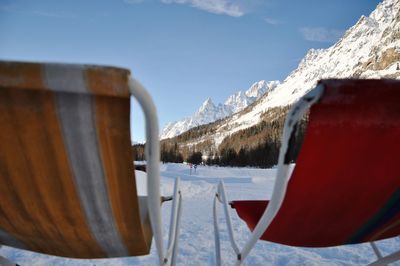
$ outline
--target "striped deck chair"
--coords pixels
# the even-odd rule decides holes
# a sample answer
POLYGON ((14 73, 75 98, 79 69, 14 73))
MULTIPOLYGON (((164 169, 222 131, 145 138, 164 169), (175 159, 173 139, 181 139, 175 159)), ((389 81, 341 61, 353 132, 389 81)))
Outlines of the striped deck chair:
POLYGON ((400 236, 400 170, 399 166, 400 138, 400 81, 392 80, 325 80, 293 106, 286 119, 279 158, 277 177, 270 201, 228 201, 222 181, 218 186, 218 191, 214 201, 214 218, 217 264, 221 264, 219 234, 217 219, 217 202, 223 203, 231 245, 237 255, 236 265, 240 265, 259 239, 296 247, 325 247, 370 242, 378 258, 372 265, 386 264, 400 259, 400 251, 384 257, 372 241, 400 236), (298 122, 310 108, 309 121, 303 143, 293 172, 289 175, 289 153, 298 122), (230 204, 253 232, 241 251, 235 241, 228 206, 230 204))
POLYGON ((171 215, 168 249, 164 252, 162 225, 160 210, 162 199, 160 191, 158 123, 155 107, 150 96, 139 83, 132 78, 128 70, 118 68, 87 65, 47 64, 11 62, 0 62, 0 245, 4 245, 57 256, 76 258, 109 258, 149 254, 153 235, 155 240, 160 264, 175 263, 176 248, 181 201, 178 179, 175 184, 171 215), (137 191, 131 146, 130 123, 130 95, 134 95, 142 107, 146 120, 147 188, 147 196, 139 197, 137 191))

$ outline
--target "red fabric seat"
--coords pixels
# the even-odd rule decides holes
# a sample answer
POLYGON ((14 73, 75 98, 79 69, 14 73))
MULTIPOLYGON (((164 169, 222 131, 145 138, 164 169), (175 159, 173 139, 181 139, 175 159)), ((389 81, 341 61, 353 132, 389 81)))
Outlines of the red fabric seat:
MULTIPOLYGON (((324 91, 319 101, 311 107, 309 122, 304 141, 295 168, 288 185, 286 194, 280 209, 261 239, 292 246, 323 247, 372 241, 400 235, 400 81, 386 80, 328 80, 320 82, 324 87, 324 91)), ((234 201, 233 204, 240 218, 244 219, 252 231, 269 203, 265 201, 234 201)))

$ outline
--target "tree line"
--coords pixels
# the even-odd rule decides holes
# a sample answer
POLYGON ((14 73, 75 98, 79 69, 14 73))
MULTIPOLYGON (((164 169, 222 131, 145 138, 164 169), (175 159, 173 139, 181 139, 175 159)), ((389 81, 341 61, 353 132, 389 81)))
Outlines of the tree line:
MULTIPOLYGON (((168 162, 181 163, 185 161, 189 163, 198 164, 203 163, 208 165, 231 166, 243 167, 248 166, 266 168, 272 167, 277 164, 281 142, 281 138, 285 119, 288 107, 283 108, 275 108, 264 115, 263 121, 249 128, 241 130, 225 138, 218 148, 213 147, 212 143, 207 142, 189 146, 179 142, 183 137, 179 137, 161 141, 161 161, 165 163, 168 162)), ((299 123, 290 141, 291 145, 286 160, 294 162, 298 155, 306 128, 308 118, 306 115, 299 123)), ((144 144, 139 144, 133 146, 135 160, 144 160, 144 144)), ((187 140, 189 135, 198 135, 192 132, 184 134, 184 139, 187 140)), ((213 131, 206 127, 202 127, 202 133, 213 131)))

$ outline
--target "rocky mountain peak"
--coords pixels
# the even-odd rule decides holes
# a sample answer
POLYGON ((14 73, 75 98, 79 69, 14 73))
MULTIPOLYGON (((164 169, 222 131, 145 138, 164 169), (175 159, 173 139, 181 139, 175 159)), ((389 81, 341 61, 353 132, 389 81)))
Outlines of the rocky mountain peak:
POLYGON ((170 138, 178 135, 192 128, 200 125, 207 124, 226 117, 238 112, 244 109, 258 99, 267 92, 275 88, 279 83, 279 81, 272 81, 268 82, 262 79, 261 81, 254 83, 246 92, 240 91, 229 96, 223 104, 214 104, 211 98, 207 98, 193 116, 184 119, 176 122, 168 123, 164 128, 161 135, 161 139, 170 138))
POLYGON ((198 113, 203 113, 205 112, 214 110, 216 107, 211 98, 210 97, 205 100, 197 112, 198 113))

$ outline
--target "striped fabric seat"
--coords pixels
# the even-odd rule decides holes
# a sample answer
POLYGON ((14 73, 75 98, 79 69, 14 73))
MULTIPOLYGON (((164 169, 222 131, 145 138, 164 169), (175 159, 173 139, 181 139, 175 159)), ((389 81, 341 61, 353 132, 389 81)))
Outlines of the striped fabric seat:
POLYGON ((0 244, 53 255, 78 258, 95 258, 129 256, 148 254, 151 244, 152 234, 145 199, 137 196, 131 147, 130 126, 130 93, 128 83, 130 72, 120 68, 74 65, 0 62, 0 244))

